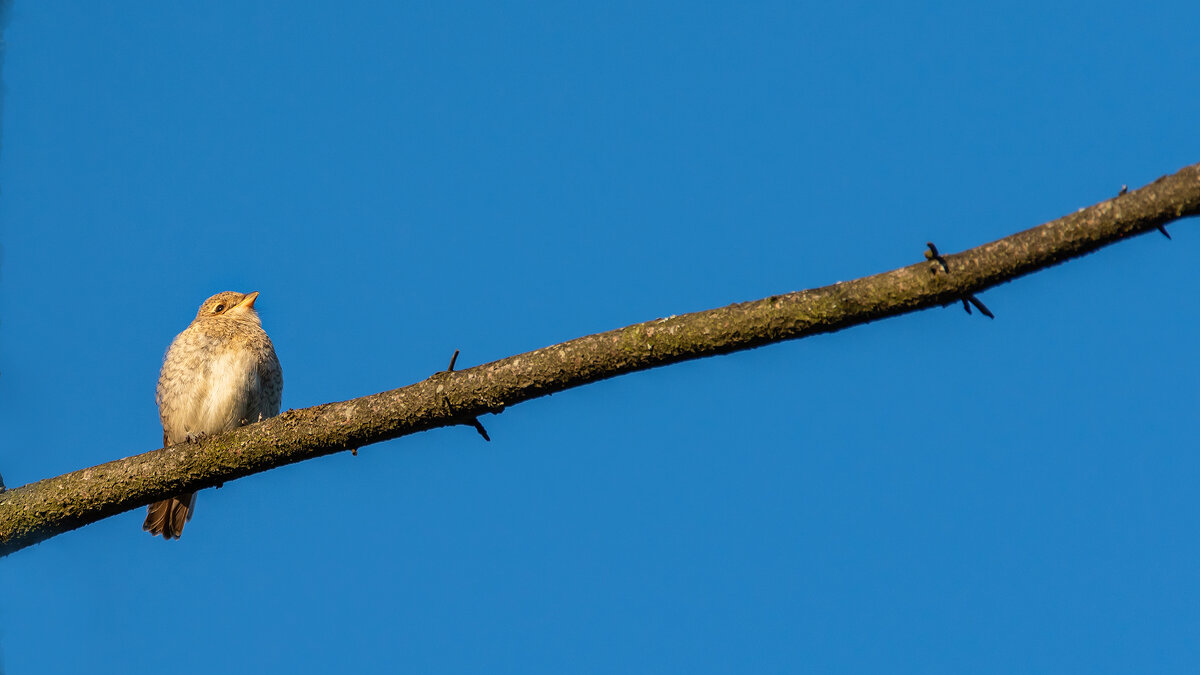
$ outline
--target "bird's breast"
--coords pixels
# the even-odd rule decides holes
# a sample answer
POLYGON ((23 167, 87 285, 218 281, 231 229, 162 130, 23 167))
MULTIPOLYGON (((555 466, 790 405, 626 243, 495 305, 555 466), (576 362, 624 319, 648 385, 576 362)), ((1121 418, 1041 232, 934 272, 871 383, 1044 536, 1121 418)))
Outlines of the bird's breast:
POLYGON ((190 434, 224 432, 247 422, 257 421, 256 403, 261 386, 257 372, 257 355, 253 349, 240 348, 222 340, 204 339, 200 336, 189 336, 172 345, 163 366, 158 389, 158 401, 163 425, 171 442, 180 442, 190 434))

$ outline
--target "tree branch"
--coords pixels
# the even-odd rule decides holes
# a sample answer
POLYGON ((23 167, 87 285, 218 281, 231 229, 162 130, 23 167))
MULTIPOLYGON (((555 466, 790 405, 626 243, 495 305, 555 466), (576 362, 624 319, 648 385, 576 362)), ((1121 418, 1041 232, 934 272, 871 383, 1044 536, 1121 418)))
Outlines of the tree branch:
POLYGON ((577 339, 460 371, 446 370, 410 386, 352 400, 287 411, 274 418, 227 433, 137 455, 0 492, 0 556, 84 525, 173 495, 209 487, 269 469, 438 427, 473 423, 474 418, 520 402, 622 374, 841 329, 908 312, 960 302, 988 288, 1079 256, 1128 237, 1161 228, 1174 220, 1200 214, 1200 168, 1199 164, 1060 219, 955 255, 939 254, 917 264, 847 282, 638 324, 577 339))

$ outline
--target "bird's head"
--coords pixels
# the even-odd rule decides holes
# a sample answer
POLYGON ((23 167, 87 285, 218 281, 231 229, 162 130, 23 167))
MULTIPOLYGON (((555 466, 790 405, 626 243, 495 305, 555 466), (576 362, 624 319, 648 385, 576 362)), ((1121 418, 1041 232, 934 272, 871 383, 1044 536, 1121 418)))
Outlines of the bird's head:
POLYGON ((235 292, 222 292, 208 298, 201 306, 196 317, 197 321, 218 317, 235 320, 249 321, 261 326, 261 322, 254 307, 259 292, 255 291, 247 294, 235 292))

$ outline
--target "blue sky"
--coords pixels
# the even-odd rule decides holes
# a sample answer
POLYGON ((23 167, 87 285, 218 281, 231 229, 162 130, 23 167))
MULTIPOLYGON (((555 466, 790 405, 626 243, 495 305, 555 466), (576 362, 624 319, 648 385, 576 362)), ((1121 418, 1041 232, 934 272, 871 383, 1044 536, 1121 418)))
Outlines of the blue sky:
MULTIPOLYGON (((464 367, 622 325, 862 276, 918 261, 927 239, 953 253, 1038 224, 1200 160, 1197 3, 725 3, 118 3, 16 2, 5 30, 3 132, 0 160, 0 471, 10 487, 159 447, 154 385, 164 348, 212 292, 260 290, 258 306, 284 366, 284 408, 303 407, 403 386, 444 367, 455 348, 464 367)), ((1200 506, 1198 496, 1200 231, 1187 221, 1168 240, 1153 233, 983 294, 994 322, 952 306, 828 335, 620 378, 514 407, 484 421, 494 441, 485 445, 470 428, 444 429, 285 468, 204 491, 182 541, 167 543, 140 532, 141 509, 67 534, 0 560, 0 669, 9 672, 516 672, 1195 672, 1200 662, 1200 506)))

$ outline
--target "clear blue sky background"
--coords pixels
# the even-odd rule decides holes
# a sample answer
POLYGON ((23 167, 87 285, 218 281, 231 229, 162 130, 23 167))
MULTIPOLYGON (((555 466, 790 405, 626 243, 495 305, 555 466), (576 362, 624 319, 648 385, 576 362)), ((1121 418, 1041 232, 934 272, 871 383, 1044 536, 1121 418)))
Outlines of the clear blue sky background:
MULTIPOLYGON (((919 261, 927 239, 953 252, 1023 230, 1200 160, 1199 3, 665 3, 556 3, 17 2, 5 32, 0 291, 0 471, 10 487, 159 447, 154 385, 164 348, 212 292, 261 290, 259 308, 285 369, 284 407, 302 407, 397 388, 440 370, 457 347, 464 367, 630 323, 858 277, 919 261)), ((941 308, 825 336, 628 376, 531 402, 483 420, 495 440, 485 445, 469 427, 440 430, 274 471, 205 491, 182 541, 166 543, 143 533, 138 509, 0 559, 0 658, 7 673, 128 673, 1195 672, 1200 666, 1200 464, 1195 433, 1200 416, 1200 226, 1182 222, 1171 241, 1153 233, 983 294, 997 320, 941 308)))

